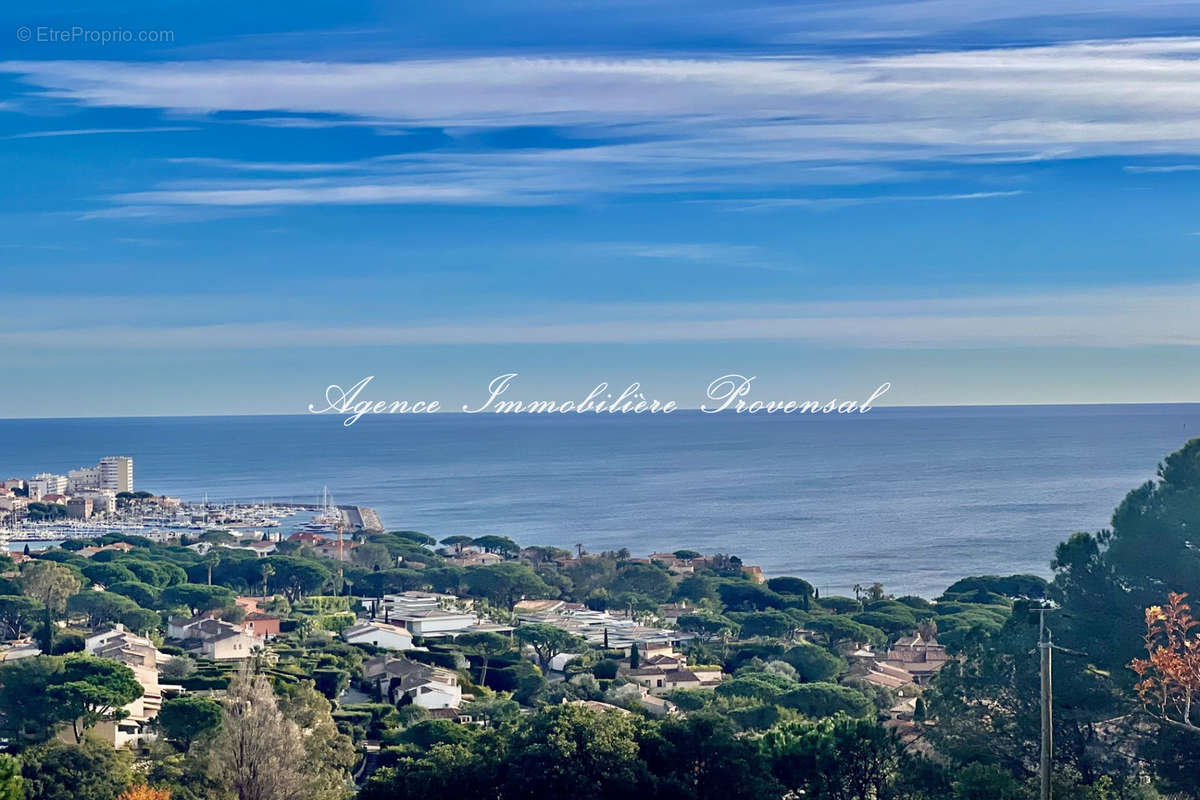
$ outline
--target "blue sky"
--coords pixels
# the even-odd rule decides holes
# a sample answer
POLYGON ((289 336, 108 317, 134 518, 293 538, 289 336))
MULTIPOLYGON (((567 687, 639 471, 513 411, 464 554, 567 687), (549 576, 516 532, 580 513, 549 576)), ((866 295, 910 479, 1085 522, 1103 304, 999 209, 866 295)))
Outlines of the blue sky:
POLYGON ((696 406, 708 381, 729 371, 757 375, 762 397, 857 397, 890 380, 890 402, 906 404, 1200 401, 1200 278, 1195 268, 1200 251, 1200 2, 934 1, 765 4, 634 2, 262 3, 130 3, 121 11, 90 3, 0 9, 0 160, 9 190, 0 196, 0 336, 7 343, 0 417, 303 411, 326 387, 374 374, 379 396, 439 399, 451 407, 479 397, 492 375, 519 371, 521 396, 569 399, 599 382, 641 381, 654 395, 696 406), (128 30, 135 41, 87 42, 87 37, 128 30))

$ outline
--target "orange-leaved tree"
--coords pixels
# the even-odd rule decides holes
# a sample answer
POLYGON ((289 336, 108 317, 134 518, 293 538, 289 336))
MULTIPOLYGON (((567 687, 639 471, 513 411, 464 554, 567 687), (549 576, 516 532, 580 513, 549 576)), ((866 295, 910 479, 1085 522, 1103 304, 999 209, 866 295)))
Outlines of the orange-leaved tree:
POLYGON ((1191 728, 1197 728, 1192 719, 1192 710, 1200 693, 1200 635, 1193 631, 1200 625, 1200 620, 1193 619, 1186 594, 1171 592, 1165 606, 1151 606, 1145 610, 1146 628, 1144 639, 1148 657, 1131 661, 1130 668, 1141 678, 1135 687, 1148 711, 1164 722, 1191 728))

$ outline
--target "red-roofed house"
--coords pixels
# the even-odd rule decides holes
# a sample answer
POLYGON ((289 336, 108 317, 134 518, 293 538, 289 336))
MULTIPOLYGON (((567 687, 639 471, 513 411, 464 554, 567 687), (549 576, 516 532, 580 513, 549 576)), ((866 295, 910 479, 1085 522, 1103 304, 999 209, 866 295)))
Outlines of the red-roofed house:
POLYGON ((256 611, 247 614, 243 626, 243 630, 257 637, 270 636, 278 636, 280 632, 281 619, 277 616, 256 611))
POLYGON ((288 536, 288 541, 299 543, 303 545, 314 546, 330 541, 326 537, 310 532, 298 532, 288 536))

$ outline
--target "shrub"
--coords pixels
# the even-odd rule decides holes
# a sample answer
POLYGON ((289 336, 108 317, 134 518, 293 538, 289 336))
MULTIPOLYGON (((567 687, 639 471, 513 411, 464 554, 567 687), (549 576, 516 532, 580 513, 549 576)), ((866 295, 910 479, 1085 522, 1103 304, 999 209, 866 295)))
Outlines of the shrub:
POLYGON ((822 597, 818 603, 821 607, 837 613, 853 613, 862 610, 861 603, 853 598, 838 596, 831 596, 827 597, 822 597))
POLYGON ((782 659, 796 669, 798 681, 806 682, 822 682, 831 680, 846 669, 846 663, 825 649, 806 642, 793 647, 784 654, 782 659))
POLYGON ((312 676, 316 689, 326 696, 330 700, 335 700, 349 686, 349 674, 343 670, 332 668, 320 668, 312 671, 312 676))
POLYGON ((617 662, 609 660, 604 660, 596 664, 592 669, 592 673, 596 678, 610 680, 616 678, 618 672, 619 666, 617 662))
POLYGON ((715 695, 712 691, 700 689, 677 689, 668 694, 667 699, 674 703, 683 711, 696 711, 706 707, 714 701, 715 695))
POLYGON ((313 618, 318 629, 329 631, 339 634, 344 630, 354 624, 356 620, 355 614, 348 612, 322 614, 313 618))
POLYGON ((80 652, 84 650, 86 645, 84 634, 72 631, 60 633, 54 637, 52 652, 53 655, 64 655, 69 653, 80 652))
POLYGON ((513 666, 488 671, 488 686, 494 690, 512 692, 514 700, 526 705, 531 704, 534 697, 545 688, 546 682, 539 669, 528 662, 522 662, 513 666))
POLYGON ((728 714, 729 718, 744 730, 764 730, 770 728, 779 722, 782 716, 781 709, 776 705, 768 704, 739 709, 733 709, 728 714))
POLYGON ((740 675, 732 680, 726 681, 716 687, 715 692, 722 697, 747 697, 766 702, 771 702, 795 688, 797 684, 792 680, 783 676, 764 672, 754 672, 740 675))
POLYGON ((865 717, 874 713, 875 708, 873 703, 862 693, 851 688, 831 683, 818 682, 816 683, 802 684, 778 699, 778 704, 784 707, 793 709, 807 716, 816 717, 830 717, 840 712, 857 717, 865 717))
POLYGON ((197 674, 179 681, 180 686, 189 691, 198 691, 218 689, 227 689, 230 682, 230 676, 214 676, 197 674))

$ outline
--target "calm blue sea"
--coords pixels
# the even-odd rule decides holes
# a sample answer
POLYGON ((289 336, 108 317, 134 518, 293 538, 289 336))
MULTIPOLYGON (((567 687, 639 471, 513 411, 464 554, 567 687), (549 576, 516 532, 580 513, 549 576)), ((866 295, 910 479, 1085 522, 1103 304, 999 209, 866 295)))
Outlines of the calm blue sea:
POLYGON ((34 420, 0 420, 0 477, 62 472, 115 453, 134 456, 136 488, 190 498, 317 501, 326 484, 338 502, 374 506, 389 528, 418 529, 436 536, 501 534, 525 544, 583 545, 594 551, 627 547, 636 554, 683 548, 734 553, 774 574, 800 574, 830 593, 846 593, 853 584, 881 580, 889 591, 935 595, 957 578, 968 574, 1030 572, 1046 575, 1055 544, 1074 531, 1102 528, 1125 492, 1154 476, 1157 462, 1200 431, 1200 405, 879 408, 859 417, 716 416, 683 411, 666 417, 513 417, 449 415, 365 418, 347 430, 333 417, 292 416, 34 420))

